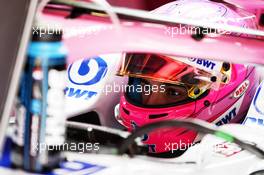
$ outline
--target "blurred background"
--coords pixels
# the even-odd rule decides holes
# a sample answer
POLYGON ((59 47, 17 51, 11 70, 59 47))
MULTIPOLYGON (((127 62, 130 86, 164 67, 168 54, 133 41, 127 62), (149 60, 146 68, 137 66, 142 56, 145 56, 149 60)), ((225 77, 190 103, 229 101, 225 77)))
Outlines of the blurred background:
POLYGON ((132 1, 120 0, 108 0, 109 3, 116 6, 127 7, 141 9, 148 10, 152 10, 156 8, 169 2, 171 2, 174 0, 133 0, 133 3, 130 2, 132 1))

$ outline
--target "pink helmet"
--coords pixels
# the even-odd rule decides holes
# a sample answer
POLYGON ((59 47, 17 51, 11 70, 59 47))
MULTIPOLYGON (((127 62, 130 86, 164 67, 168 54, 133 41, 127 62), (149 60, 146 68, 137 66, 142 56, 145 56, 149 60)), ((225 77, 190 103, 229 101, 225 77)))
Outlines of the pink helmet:
MULTIPOLYGON (((259 76, 253 66, 216 61, 198 58, 185 58, 156 54, 134 53, 126 53, 118 75, 127 75, 129 79, 126 91, 121 97, 120 103, 116 110, 116 119, 131 132, 136 128, 152 122, 186 118, 195 118, 199 119, 220 125, 232 122, 241 122, 247 111, 255 91, 259 83, 259 76)), ((165 5, 153 11, 153 13, 164 14, 175 17, 186 18, 192 18, 201 20, 210 18, 212 22, 216 23, 225 21, 229 24, 246 27, 251 27, 255 24, 251 21, 241 19, 245 13, 241 15, 223 4, 212 2, 205 0, 179 0, 165 5), (228 17, 235 19, 239 18, 239 20, 233 20, 229 23, 228 17)), ((197 133, 193 131, 182 128, 164 128, 144 135, 143 142, 148 145, 150 153, 158 153, 163 154, 170 153, 174 150, 179 150, 186 149, 198 139, 197 133)))

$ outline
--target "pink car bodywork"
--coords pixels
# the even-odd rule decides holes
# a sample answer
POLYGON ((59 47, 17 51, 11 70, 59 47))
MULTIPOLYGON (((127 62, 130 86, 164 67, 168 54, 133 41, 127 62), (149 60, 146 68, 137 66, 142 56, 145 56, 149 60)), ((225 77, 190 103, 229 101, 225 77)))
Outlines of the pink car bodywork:
MULTIPOLYGON (((89 15, 83 15, 75 19, 64 18, 70 14, 64 11, 56 11, 46 10, 43 16, 42 15, 44 21, 55 21, 65 30, 75 28, 86 28, 87 32, 85 34, 76 32, 72 37, 65 38, 65 43, 69 49, 69 53, 68 62, 71 63, 79 59, 86 57, 109 53, 136 52, 165 54, 170 55, 180 55, 186 57, 195 57, 228 61, 230 61, 231 57, 233 62, 247 62, 260 64, 264 64, 263 55, 264 57, 263 41, 255 39, 244 38, 233 36, 223 36, 213 37, 207 36, 202 40, 198 42, 188 35, 178 34, 173 34, 171 30, 170 26, 140 22, 122 21, 119 30, 107 19, 101 17, 97 17, 89 15), (97 27, 95 31, 94 25, 97 27)), ((262 36, 264 36, 264 32, 261 31, 262 36)))

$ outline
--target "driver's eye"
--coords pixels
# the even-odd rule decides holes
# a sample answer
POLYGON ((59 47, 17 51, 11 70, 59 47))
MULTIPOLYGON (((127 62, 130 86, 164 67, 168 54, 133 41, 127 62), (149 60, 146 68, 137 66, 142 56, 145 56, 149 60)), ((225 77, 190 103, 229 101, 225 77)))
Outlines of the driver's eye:
POLYGON ((166 94, 169 96, 177 96, 181 94, 176 90, 177 89, 172 88, 167 88, 166 90, 166 94))
POLYGON ((142 79, 141 82, 143 85, 150 85, 150 82, 144 79, 142 79))

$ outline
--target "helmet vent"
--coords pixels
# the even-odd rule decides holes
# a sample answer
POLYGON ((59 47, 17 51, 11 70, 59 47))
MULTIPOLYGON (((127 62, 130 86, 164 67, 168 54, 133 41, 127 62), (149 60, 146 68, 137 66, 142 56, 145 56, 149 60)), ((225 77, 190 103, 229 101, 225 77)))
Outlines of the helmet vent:
POLYGON ((166 113, 162 114, 150 115, 149 114, 149 119, 155 119, 165 117, 169 115, 166 113))
POLYGON ((264 26, 264 13, 262 14, 261 14, 259 22, 259 25, 264 26))
POLYGON ((124 112, 128 115, 131 113, 126 109, 124 107, 122 108, 124 112))

